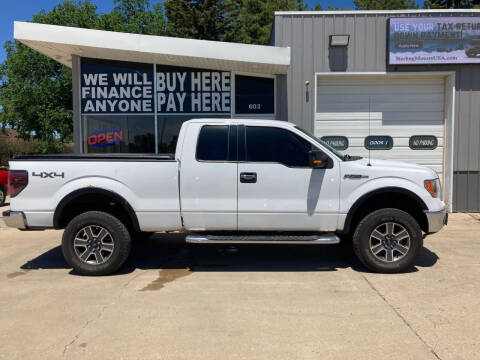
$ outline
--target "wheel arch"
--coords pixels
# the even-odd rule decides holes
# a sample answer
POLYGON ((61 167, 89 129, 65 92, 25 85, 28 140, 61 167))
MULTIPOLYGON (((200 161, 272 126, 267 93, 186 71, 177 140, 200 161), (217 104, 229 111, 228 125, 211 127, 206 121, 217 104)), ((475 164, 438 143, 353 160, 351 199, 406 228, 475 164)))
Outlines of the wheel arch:
POLYGON ((53 222, 55 230, 64 228, 73 217, 83 212, 97 210, 106 212, 117 217, 124 222, 136 232, 140 231, 138 219, 136 214, 132 207, 127 200, 117 193, 109 190, 93 187, 89 187, 76 190, 63 197, 56 207, 54 213, 53 222))
POLYGON ((355 227, 358 222, 368 213, 386 207, 394 207, 407 212, 415 218, 424 232, 428 232, 428 221, 424 211, 428 209, 427 205, 418 195, 411 191, 400 187, 385 187, 368 192, 357 199, 348 212, 342 233, 350 233, 355 227), (391 201, 390 205, 387 204, 391 201))

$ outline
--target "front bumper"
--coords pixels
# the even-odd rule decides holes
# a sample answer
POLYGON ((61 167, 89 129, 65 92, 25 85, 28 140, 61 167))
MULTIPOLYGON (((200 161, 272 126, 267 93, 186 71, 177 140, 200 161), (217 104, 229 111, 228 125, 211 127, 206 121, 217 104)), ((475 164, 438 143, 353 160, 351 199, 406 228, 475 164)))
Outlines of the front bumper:
POLYGON ((427 218, 428 224, 428 233, 434 233, 440 231, 443 227, 443 226, 447 225, 448 219, 448 214, 444 208, 443 210, 437 211, 425 211, 425 214, 427 218))
POLYGON ((3 219, 6 225, 9 227, 25 230, 28 228, 26 218, 24 213, 20 211, 12 211, 8 210, 8 211, 3 212, 3 219))

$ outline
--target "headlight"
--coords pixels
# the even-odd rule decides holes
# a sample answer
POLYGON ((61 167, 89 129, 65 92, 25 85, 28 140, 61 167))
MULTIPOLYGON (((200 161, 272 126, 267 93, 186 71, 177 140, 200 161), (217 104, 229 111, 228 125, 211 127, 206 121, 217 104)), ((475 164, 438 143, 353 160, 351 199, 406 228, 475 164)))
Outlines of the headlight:
POLYGON ((432 197, 437 198, 440 196, 441 189, 440 185, 440 181, 439 178, 437 178, 433 180, 426 180, 424 181, 424 185, 425 189, 429 192, 432 197))

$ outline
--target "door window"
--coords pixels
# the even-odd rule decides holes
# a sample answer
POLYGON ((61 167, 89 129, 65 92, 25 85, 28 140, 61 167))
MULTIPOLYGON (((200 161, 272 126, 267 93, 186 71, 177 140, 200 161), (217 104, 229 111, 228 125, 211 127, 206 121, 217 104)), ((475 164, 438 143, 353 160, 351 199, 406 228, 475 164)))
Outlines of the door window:
POLYGON ((270 162, 279 163, 289 167, 309 167, 309 151, 315 148, 311 143, 290 131, 284 129, 272 127, 268 127, 246 126, 246 161, 251 162, 270 162))
POLYGON ((196 156, 197 160, 204 161, 228 161, 229 126, 209 125, 202 127, 198 139, 196 156))

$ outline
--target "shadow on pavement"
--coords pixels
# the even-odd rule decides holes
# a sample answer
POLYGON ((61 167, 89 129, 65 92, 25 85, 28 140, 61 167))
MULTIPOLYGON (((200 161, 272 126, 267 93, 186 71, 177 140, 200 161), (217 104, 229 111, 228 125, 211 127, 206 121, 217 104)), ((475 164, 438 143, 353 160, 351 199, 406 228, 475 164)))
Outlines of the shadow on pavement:
POLYGON ((54 269, 68 269, 69 266, 64 259, 62 254, 61 247, 57 246, 45 252, 37 257, 30 260, 21 266, 20 268, 24 270, 54 269))
MULTIPOLYGON (((330 245, 326 246, 316 245, 228 245, 217 244, 199 245, 186 244, 184 234, 155 234, 149 239, 135 240, 132 247, 132 253, 126 263, 115 275, 129 274, 136 269, 187 269, 194 271, 214 272, 219 271, 256 271, 335 271, 340 268, 350 268, 360 272, 369 272, 366 268, 357 260, 348 242, 338 245, 330 245)), ((70 268, 63 258, 60 245, 49 250, 21 266, 23 270, 42 269, 66 269, 70 268)), ((439 256, 425 247, 411 272, 418 271, 417 267, 432 267, 437 261, 439 256)))

